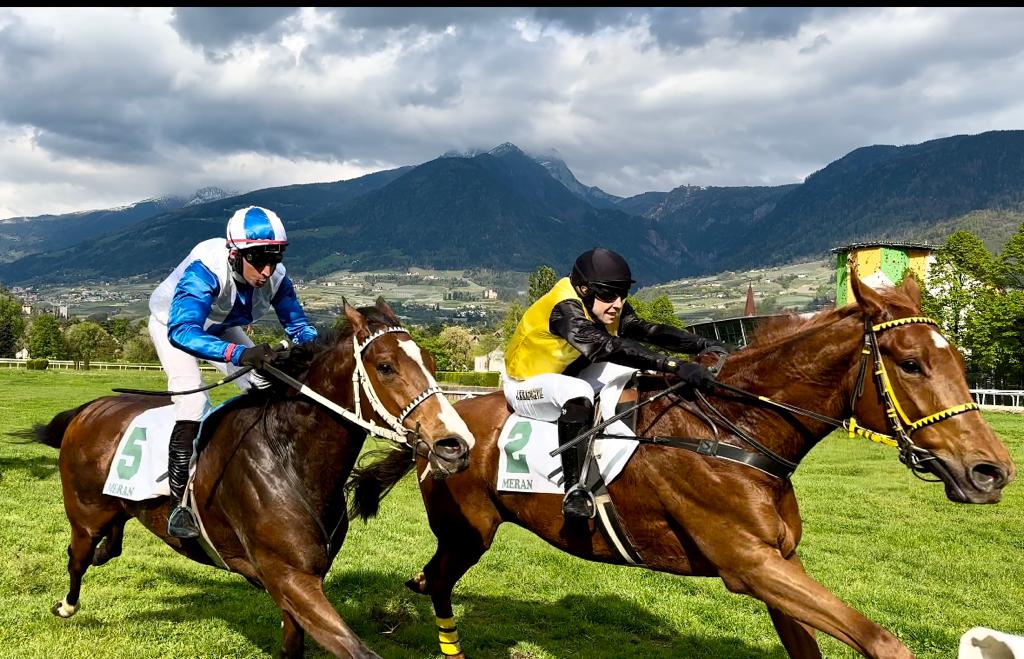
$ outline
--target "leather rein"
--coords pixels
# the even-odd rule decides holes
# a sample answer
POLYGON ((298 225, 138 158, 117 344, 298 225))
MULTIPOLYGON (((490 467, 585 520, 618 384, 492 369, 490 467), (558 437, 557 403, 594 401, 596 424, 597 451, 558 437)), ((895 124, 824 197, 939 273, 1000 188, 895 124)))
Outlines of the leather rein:
MULTIPOLYGON (((921 429, 967 412, 980 410, 980 406, 973 402, 953 406, 913 421, 906 415, 891 384, 878 342, 879 332, 917 324, 924 324, 939 327, 937 322, 925 316, 915 316, 874 324, 864 318, 864 337, 857 379, 851 395, 849 420, 841 420, 793 405, 776 401, 721 382, 716 382, 716 387, 783 411, 807 417, 834 427, 846 430, 849 437, 858 436, 899 448, 899 460, 919 478, 926 480, 921 474, 932 473, 955 489, 960 490, 944 463, 931 451, 914 443, 912 435, 921 429), (892 434, 879 433, 858 424, 854 411, 858 400, 862 396, 869 359, 874 363, 873 374, 892 434)), ((601 435, 610 438, 633 439, 646 444, 670 446, 747 465, 777 478, 789 479, 799 464, 775 453, 723 415, 710 403, 705 395, 698 390, 695 395, 706 412, 753 449, 752 451, 714 439, 664 436, 644 437, 601 435)), ((681 388, 684 383, 678 383, 629 408, 553 452, 559 453, 576 443, 587 440, 615 421, 624 418, 639 408, 681 388)), ((714 421, 698 409, 698 415, 718 434, 714 421)))

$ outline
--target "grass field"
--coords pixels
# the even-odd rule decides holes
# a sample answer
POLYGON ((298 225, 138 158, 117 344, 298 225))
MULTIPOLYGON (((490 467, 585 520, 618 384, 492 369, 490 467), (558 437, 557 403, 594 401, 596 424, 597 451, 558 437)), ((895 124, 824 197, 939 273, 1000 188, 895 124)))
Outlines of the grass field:
MULTIPOLYGON (((80 613, 68 621, 52 617, 48 608, 67 591, 66 554, 69 528, 63 511, 56 451, 40 444, 22 444, 5 433, 50 419, 54 413, 108 392, 113 385, 161 389, 165 381, 159 373, 93 372, 0 372, 0 657, 261 657, 274 655, 280 646, 279 617, 270 597, 239 577, 195 564, 171 551, 134 521, 128 523, 123 557, 85 574, 80 613)), ((920 482, 898 463, 893 449, 835 435, 811 452, 794 478, 806 527, 800 553, 809 573, 849 603, 896 634, 919 658, 954 658, 959 635, 977 624, 1024 635, 1024 483, 1011 484, 999 506, 960 506, 946 501, 940 486, 920 482)), ((560 553, 521 529, 507 525, 500 530, 493 548, 455 589, 455 605, 464 649, 473 658, 633 657, 754 658, 785 657, 762 604, 752 599, 729 594, 719 580, 687 579, 635 569, 589 563, 560 553)), ((438 657, 430 601, 405 590, 401 583, 421 568, 434 549, 414 481, 407 479, 384 501, 381 517, 368 525, 355 524, 326 582, 327 595, 344 618, 371 648, 386 658, 438 657)), ((1024 465, 1024 419, 1009 414, 985 414, 1019 463, 1024 465)), ((826 658, 855 656, 845 645, 819 635, 826 658)), ((311 640, 307 640, 308 656, 325 656, 311 640)), ((236 393, 226 386, 214 400, 236 393)))

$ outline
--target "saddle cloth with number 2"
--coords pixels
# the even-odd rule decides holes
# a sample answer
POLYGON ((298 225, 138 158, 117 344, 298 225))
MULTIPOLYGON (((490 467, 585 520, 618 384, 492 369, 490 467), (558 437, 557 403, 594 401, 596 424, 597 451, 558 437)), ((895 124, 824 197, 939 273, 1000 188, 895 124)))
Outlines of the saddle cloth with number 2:
MULTIPOLYGON (((496 489, 502 492, 563 494, 561 455, 551 456, 550 452, 558 447, 557 423, 541 421, 512 414, 504 425, 498 441, 499 459, 496 489)), ((605 483, 609 485, 619 474, 640 443, 634 440, 620 439, 596 439, 593 451, 605 483)), ((602 421, 615 416, 615 408, 629 376, 613 379, 602 389, 599 401, 602 421)), ((631 429, 621 421, 615 421, 600 434, 621 435, 634 435, 631 429)))

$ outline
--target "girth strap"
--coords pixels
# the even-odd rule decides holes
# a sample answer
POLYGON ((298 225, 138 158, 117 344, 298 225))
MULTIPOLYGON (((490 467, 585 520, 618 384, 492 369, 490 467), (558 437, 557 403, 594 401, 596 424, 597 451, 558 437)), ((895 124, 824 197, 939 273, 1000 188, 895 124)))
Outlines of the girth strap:
POLYGON ((790 478, 794 471, 784 466, 774 459, 759 452, 753 452, 740 447, 724 443, 720 441, 702 438, 655 436, 647 438, 636 437, 637 441, 647 444, 669 446, 686 450, 710 457, 714 457, 751 467, 777 478, 786 479, 790 478))

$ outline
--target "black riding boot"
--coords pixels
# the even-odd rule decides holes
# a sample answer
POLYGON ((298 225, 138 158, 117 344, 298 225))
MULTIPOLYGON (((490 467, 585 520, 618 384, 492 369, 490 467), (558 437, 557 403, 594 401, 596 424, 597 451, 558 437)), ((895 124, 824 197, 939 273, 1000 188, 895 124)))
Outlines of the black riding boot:
POLYGON ((175 425, 170 435, 168 472, 173 508, 168 519, 167 534, 182 539, 196 538, 199 534, 198 524, 191 510, 182 505, 193 446, 200 424, 196 421, 179 421, 175 425))
MULTIPOLYGON (((565 492, 562 507, 563 516, 567 518, 579 518, 588 519, 594 517, 596 509, 593 495, 580 480, 582 468, 588 452, 591 438, 574 446, 561 454, 565 492)), ((593 417, 593 404, 589 399, 581 397, 567 401, 558 420, 558 446, 562 446, 590 428, 593 417)))

